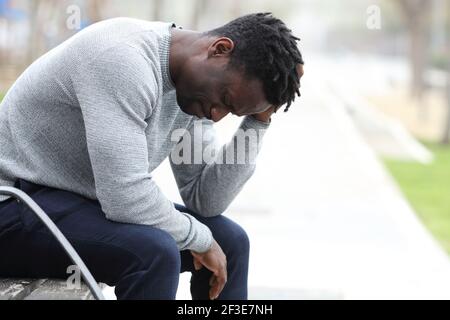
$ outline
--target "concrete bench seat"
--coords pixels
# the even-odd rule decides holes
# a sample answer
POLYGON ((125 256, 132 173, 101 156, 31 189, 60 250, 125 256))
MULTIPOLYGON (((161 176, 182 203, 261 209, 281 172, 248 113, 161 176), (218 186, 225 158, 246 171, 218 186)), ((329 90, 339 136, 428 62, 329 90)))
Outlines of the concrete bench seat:
POLYGON ((74 289, 72 288, 68 288, 65 280, 51 279, 24 279, 0 278, 0 300, 92 300, 94 299, 88 287, 83 282, 79 288, 74 289))

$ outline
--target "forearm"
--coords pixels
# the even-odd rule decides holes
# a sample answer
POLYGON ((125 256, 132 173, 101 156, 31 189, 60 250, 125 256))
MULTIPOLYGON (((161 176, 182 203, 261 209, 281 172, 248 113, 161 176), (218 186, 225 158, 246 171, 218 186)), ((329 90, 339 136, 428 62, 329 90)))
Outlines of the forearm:
POLYGON ((228 145, 222 147, 214 158, 210 163, 204 164, 200 172, 193 181, 184 185, 180 186, 180 191, 187 207, 195 211, 204 216, 215 216, 223 213, 230 204, 242 189, 245 184, 252 175, 256 166, 256 159, 260 149, 263 137, 269 125, 257 120, 252 117, 246 117, 228 145))

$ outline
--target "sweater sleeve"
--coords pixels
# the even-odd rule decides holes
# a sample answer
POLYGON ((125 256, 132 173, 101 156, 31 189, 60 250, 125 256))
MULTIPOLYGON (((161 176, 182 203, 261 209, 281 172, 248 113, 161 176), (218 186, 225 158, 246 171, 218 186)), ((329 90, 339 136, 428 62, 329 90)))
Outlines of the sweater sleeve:
POLYGON ((241 190, 256 168, 256 158, 261 148, 263 136, 270 124, 261 122, 248 115, 243 121, 229 143, 220 147, 216 141, 216 134, 211 120, 205 120, 195 121, 182 139, 170 158, 172 168, 182 198, 187 208, 205 217, 211 217, 219 215, 224 212, 241 190), (181 150, 185 151, 190 146, 191 162, 179 161, 176 152, 181 150))
POLYGON ((176 210, 172 202, 167 199, 152 179, 149 169, 147 141, 145 132, 147 125, 146 119, 151 116, 153 107, 157 104, 158 90, 154 66, 132 48, 118 47, 103 53, 79 68, 73 75, 72 79, 84 120, 87 146, 94 176, 97 197, 107 218, 117 222, 149 225, 166 231, 175 239, 180 250, 190 249, 199 252, 205 252, 211 247, 212 237, 210 230, 190 215, 176 210))

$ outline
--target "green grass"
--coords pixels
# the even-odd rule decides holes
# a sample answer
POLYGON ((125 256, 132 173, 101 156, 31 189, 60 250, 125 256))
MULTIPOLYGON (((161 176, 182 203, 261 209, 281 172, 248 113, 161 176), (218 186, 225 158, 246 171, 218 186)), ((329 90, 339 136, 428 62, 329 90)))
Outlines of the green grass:
POLYGON ((434 144, 425 144, 435 154, 435 159, 433 163, 428 165, 390 160, 385 160, 385 164, 399 184, 402 190, 426 226, 438 240, 450 255, 450 146, 446 146, 434 144))
POLYGON ((0 102, 1 102, 4 96, 4 94, 0 92, 0 102))

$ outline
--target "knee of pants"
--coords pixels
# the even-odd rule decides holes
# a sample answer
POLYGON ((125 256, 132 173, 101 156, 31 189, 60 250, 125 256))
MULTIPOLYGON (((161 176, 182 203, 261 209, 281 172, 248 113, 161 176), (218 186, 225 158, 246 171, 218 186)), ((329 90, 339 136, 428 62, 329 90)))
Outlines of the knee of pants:
POLYGON ((218 242, 224 252, 227 256, 234 255, 249 255, 250 247, 250 240, 245 230, 239 225, 230 219, 222 215, 211 217, 207 217, 192 211, 181 205, 175 204, 176 209, 182 212, 185 212, 190 214, 209 227, 213 234, 214 239, 218 242))
POLYGON ((238 256, 248 256, 250 249, 250 241, 248 235, 244 229, 239 225, 232 221, 228 219, 225 224, 224 224, 219 232, 215 234, 216 239, 219 243, 227 256, 233 255, 238 256))
POLYGON ((165 272, 170 272, 178 274, 181 266, 180 252, 174 239, 167 233, 161 230, 149 227, 143 227, 148 228, 148 232, 140 232, 141 234, 136 236, 134 245, 131 253, 133 254, 138 264, 137 268, 142 270, 143 269, 155 268, 160 269, 165 272))

